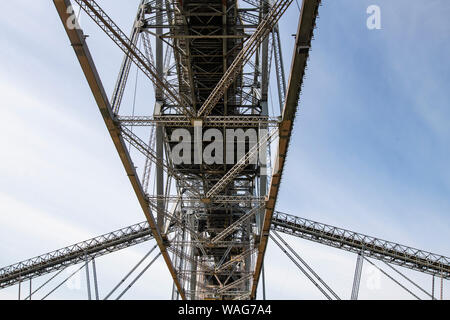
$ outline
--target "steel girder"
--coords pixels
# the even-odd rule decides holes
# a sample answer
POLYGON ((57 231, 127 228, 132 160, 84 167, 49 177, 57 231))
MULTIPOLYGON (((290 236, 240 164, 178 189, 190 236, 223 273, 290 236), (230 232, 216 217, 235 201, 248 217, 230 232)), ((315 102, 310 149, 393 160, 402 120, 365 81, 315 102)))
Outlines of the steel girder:
MULTIPOLYGON (((450 258, 444 256, 381 239, 288 214, 280 212, 275 212, 270 229, 300 238, 369 257, 411 269, 420 272, 435 275, 450 280, 450 258)), ((153 239, 150 229, 147 222, 143 222, 97 237, 36 257, 0 269, 0 288, 11 286, 21 281, 38 277, 85 261, 86 256, 90 259, 98 257, 148 241, 153 239)), ((227 268, 252 253, 250 249, 226 262, 222 262, 215 270, 204 265, 197 273, 220 273, 227 268)), ((185 259, 192 259, 186 255, 185 259)))
POLYGON ((272 219, 271 229, 305 239, 323 244, 369 257, 425 273, 442 276, 446 279, 450 279, 450 258, 422 250, 409 247, 396 243, 340 228, 294 216, 276 211, 272 219))
MULTIPOLYGON (((237 0, 176 2, 159 0, 141 1, 130 39, 122 31, 94 0, 74 0, 115 43, 126 54, 113 95, 114 110, 109 104, 89 53, 81 30, 65 27, 76 52, 134 189, 177 287, 177 291, 185 298, 184 291, 201 281, 211 291, 206 295, 193 295, 198 298, 231 298, 235 292, 254 291, 257 285, 265 244, 267 223, 261 224, 264 211, 252 198, 266 197, 266 182, 265 163, 250 164, 250 159, 268 146, 276 131, 273 127, 281 127, 279 146, 280 157, 284 157, 292 127, 292 102, 288 91, 288 104, 281 123, 268 118, 267 105, 269 41, 267 37, 293 0, 259 1, 246 1, 249 7, 239 8, 237 0), (229 128, 257 129, 260 140, 254 147, 244 144, 248 151, 242 159, 236 158, 233 163, 219 164, 174 164, 171 157, 172 148, 177 144, 169 138, 176 129, 187 128, 193 133, 200 119, 201 131, 215 126, 224 132, 229 128), (154 83, 156 102, 152 115, 137 116, 128 114, 120 107, 132 61, 154 83), (223 258, 225 263, 245 251, 259 247, 258 257, 251 255, 229 269, 229 276, 200 277, 194 272, 182 279, 176 277, 196 264, 208 264, 214 269, 223 258), (155 167, 156 188, 148 189, 152 168, 155 167), (141 163, 145 161, 142 182, 138 179, 136 169, 141 163), (171 223, 175 223, 175 231, 172 239, 165 233, 171 223), (149 133, 142 124, 155 124, 155 129, 151 128, 149 141, 143 135, 149 133), (153 56, 149 35, 155 35, 156 52, 153 56), (166 249, 172 243, 177 246, 171 258, 166 249), (169 211, 170 196, 178 198, 169 211), (139 50, 139 40, 144 44, 145 54, 139 50), (247 216, 251 217, 236 227, 236 223, 247 216), (224 241, 211 241, 224 234, 224 241), (253 215, 248 214, 258 209, 260 213, 253 215), (163 62, 163 47, 167 53, 163 62), (229 240, 228 248, 221 247, 229 240), (253 278, 247 276, 254 271, 253 278), (138 124, 140 129, 132 130, 138 124)), ((64 24, 70 16, 67 11, 71 1, 54 0, 64 24)), ((265 212, 266 219, 275 200, 272 187, 265 212)), ((274 177, 272 183, 282 174, 283 162, 278 160, 274 177)), ((308 17, 309 9, 307 4, 301 17, 308 17)))
POLYGON ((69 266, 85 262, 87 257, 90 259, 105 255, 132 246, 151 240, 153 236, 148 224, 144 222, 137 224, 106 234, 63 248, 11 265, 4 268, 0 269, 0 288, 4 288, 25 280, 30 279, 63 269, 69 266))
MULTIPOLYGON (((233 69, 233 78, 222 92, 209 117, 202 117, 202 130, 214 127, 224 132, 229 128, 258 128, 262 125, 277 127, 277 119, 270 119, 261 113, 261 100, 256 93, 262 86, 258 68, 252 67, 246 69, 244 60, 240 58, 245 51, 247 62, 254 54, 243 46, 247 38, 251 37, 255 51, 264 39, 261 30, 271 30, 262 13, 260 3, 249 8, 239 8, 236 0, 210 1, 195 0, 187 2, 165 2, 164 10, 153 3, 143 28, 144 33, 161 26, 153 16, 163 11, 166 32, 162 36, 166 44, 173 49, 173 57, 177 72, 177 89, 185 96, 191 97, 192 110, 198 111, 227 72, 233 69)), ((249 159, 244 157, 242 161, 237 158, 233 164, 185 164, 173 166, 170 171, 176 183, 178 195, 174 197, 180 208, 178 217, 172 219, 179 227, 175 237, 169 241, 177 249, 171 248, 178 267, 177 272, 184 275, 185 290, 191 294, 188 298, 212 298, 216 299, 231 298, 238 292, 249 291, 251 278, 247 276, 253 269, 252 257, 246 256, 244 261, 237 261, 228 268, 229 275, 217 274, 207 277, 196 272, 188 273, 199 265, 208 265, 214 271, 220 263, 225 266, 234 257, 255 246, 256 230, 253 215, 248 215, 261 205, 260 200, 253 200, 266 194, 256 194, 259 166, 250 166, 243 162, 249 159), (203 285, 202 291, 196 294, 192 287, 203 285), (251 216, 245 223, 238 223, 242 217, 251 216), (224 234, 226 238, 219 242, 216 237, 224 234)), ((196 130, 193 121, 182 117, 170 101, 165 101, 160 114, 155 117, 142 116, 132 117, 119 115, 118 120, 122 126, 137 126, 156 125, 164 128, 166 139, 165 149, 170 152, 175 144, 169 138, 176 129, 187 128, 192 132, 196 130)), ((155 198, 170 203, 173 196, 167 195, 155 198)), ((260 151, 260 143, 255 150, 260 151)))
POLYGON ((251 297, 255 298, 260 275, 263 263, 270 230, 271 222, 277 199, 283 171, 295 118, 300 94, 310 49, 318 11, 321 0, 304 0, 302 4, 296 37, 296 40, 290 74, 290 78, 283 110, 281 122, 279 129, 279 140, 276 159, 271 179, 263 222, 254 276, 251 297))
MULTIPOLYGON (((256 91, 262 86, 256 67, 249 72, 244 70, 244 65, 255 51, 291 1, 278 0, 267 18, 263 15, 259 4, 246 9, 238 8, 236 1, 192 1, 184 3, 158 0, 141 1, 130 38, 128 38, 94 0, 74 0, 115 43, 126 54, 113 95, 114 109, 110 107, 90 56, 81 30, 65 27, 73 46, 82 49, 76 52, 109 130, 171 273, 180 294, 185 298, 184 291, 192 283, 203 281, 210 289, 210 294, 196 297, 213 298, 225 298, 228 292, 248 290, 250 286, 248 272, 253 269, 251 259, 233 266, 228 277, 198 278, 195 273, 190 274, 193 279, 178 279, 176 275, 188 267, 187 257, 198 259, 198 263, 216 265, 219 260, 224 258, 223 245, 229 240, 228 247, 235 246, 224 260, 229 260, 247 247, 255 245, 251 240, 257 232, 250 220, 236 228, 235 222, 259 205, 253 198, 264 195, 254 195, 259 166, 247 166, 237 159, 235 165, 205 166, 174 166, 170 157, 170 137, 172 130, 178 127, 192 127, 184 124, 207 99, 209 94, 227 71, 233 69, 233 78, 222 91, 223 102, 215 106, 214 119, 205 125, 220 126, 224 132, 227 128, 257 128, 268 120, 267 115, 262 115, 260 103, 256 91), (133 118, 129 129, 120 119, 121 103, 132 61, 154 84, 157 103, 152 117, 179 116, 172 127, 169 122, 160 121, 156 123, 156 139, 152 130, 149 144, 145 143, 140 132, 133 130, 135 123, 133 118), (143 183, 137 178, 135 160, 131 158, 125 141, 145 158, 143 183), (156 167, 157 192, 155 202, 150 199, 155 191, 148 190, 152 166, 156 167), (170 213, 167 207, 171 193, 170 186, 175 183, 178 200, 170 213), (173 239, 169 239, 165 232, 172 221, 176 226, 173 239), (209 190, 216 184, 221 188, 215 188, 214 200, 203 201, 209 190), (166 250, 166 245, 172 243, 177 247, 171 259, 166 250), (150 34, 156 35, 156 55, 152 54, 150 34), (227 240, 211 242, 215 235, 227 233, 227 240), (170 67, 163 71, 163 42, 167 49, 165 65, 170 67), (251 37, 251 51, 244 47, 244 39, 251 37), (141 52, 138 44, 141 39, 146 53, 141 52), (158 213, 157 220, 152 216, 152 209, 158 213), (246 30, 254 30, 253 36, 247 35, 246 30), (230 168, 233 175, 225 175, 230 168), (231 117, 242 118, 236 122, 231 117), (245 60, 239 58, 245 53, 245 60), (152 147, 156 142, 156 151, 152 147)), ((70 1, 54 0, 64 24, 69 18, 70 1)), ((271 124, 276 126, 277 122, 270 120, 271 124)))
MULTIPOLYGON (((279 124, 279 119, 276 117, 244 115, 245 116, 209 116, 204 119, 204 127, 218 127, 237 128, 265 126, 277 127, 279 124)), ((183 127, 187 128, 192 126, 191 122, 183 116, 167 115, 162 116, 119 116, 118 120, 122 126, 130 126, 134 127, 145 126, 153 126, 162 125, 166 127, 176 127, 178 128, 183 127)))

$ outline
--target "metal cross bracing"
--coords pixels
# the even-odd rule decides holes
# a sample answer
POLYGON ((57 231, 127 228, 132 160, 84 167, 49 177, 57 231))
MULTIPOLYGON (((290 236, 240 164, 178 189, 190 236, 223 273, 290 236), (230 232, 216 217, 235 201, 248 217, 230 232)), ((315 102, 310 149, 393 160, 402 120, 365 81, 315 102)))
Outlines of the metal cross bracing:
MULTIPOLYGON (((442 279, 450 280, 450 258, 373 237, 280 212, 276 212, 273 219, 271 228, 275 236, 274 241, 327 298, 339 298, 336 294, 298 254, 288 244, 277 232, 286 234, 336 248, 356 253, 358 257, 351 299, 357 299, 363 259, 378 268, 368 257, 384 262, 391 269, 419 289, 429 297, 435 299, 435 297, 398 271, 391 265, 397 265, 423 273, 429 274, 442 279)), ((0 288, 4 288, 42 276, 58 272, 43 284, 49 282, 63 270, 70 266, 80 264, 84 267, 85 261, 94 261, 94 259, 153 239, 148 223, 144 222, 91 239, 27 260, 0 269, 0 288)), ((181 252, 174 246, 169 249, 179 256, 197 265, 196 274, 203 277, 216 275, 227 276, 227 269, 251 254, 252 250, 247 250, 227 261, 223 256, 218 266, 214 269, 181 252)), ((155 248, 154 246, 120 283, 105 298, 109 298, 112 294, 150 254, 155 248)), ((414 297, 418 297, 384 270, 380 269, 382 273, 402 287, 414 297)), ((189 279, 190 270, 183 270, 179 276, 185 279, 189 279)), ((196 291, 207 292, 207 287, 200 283, 201 290, 196 291)), ((244 293, 236 291, 236 296, 244 293)), ((182 239, 177 239, 182 245, 187 243, 181 243, 182 239)), ((231 250, 228 245, 227 251, 231 250)), ((155 261, 151 260, 150 265, 155 261)))
POLYGON ((84 241, 76 244, 35 257, 4 268, 0 269, 1 287, 2 288, 15 284, 25 279, 34 278, 49 273, 63 269, 71 265, 77 264, 85 261, 86 255, 91 259, 151 240, 153 237, 150 229, 148 223, 143 222, 84 241))
MULTIPOLYGON (((171 274, 177 291, 182 298, 228 299, 236 296, 254 298, 267 240, 267 222, 272 216, 271 206, 276 199, 277 182, 282 172, 302 79, 306 63, 295 63, 291 69, 295 76, 287 89, 282 61, 278 22, 293 0, 238 0, 192 1, 140 0, 129 38, 95 0, 73 0, 125 54, 111 99, 108 99, 90 54, 83 31, 79 28, 71 28, 66 23, 71 17, 71 0, 53 0, 141 206, 171 274), (226 153, 232 151, 234 155, 231 161, 209 163, 198 161, 194 142, 190 163, 173 162, 172 154, 179 141, 171 139, 180 128, 187 129, 191 134, 203 136, 206 130, 214 128, 224 136, 228 129, 245 130, 254 129, 257 133, 257 143, 252 146, 250 138, 237 141, 245 146, 243 155, 229 140, 225 141, 224 159, 226 153), (155 102, 154 108, 145 107, 144 114, 136 115, 134 106, 124 104, 130 70, 133 65, 153 83, 155 102), (269 115, 267 104, 272 52, 275 59, 276 71, 281 113, 269 115), (270 146, 278 145, 270 197, 267 187, 271 166, 265 163, 270 146), (200 277, 196 269, 198 265, 208 266, 213 271, 226 264, 228 274, 215 274, 211 277, 200 277), (245 256, 243 263, 229 263, 244 252, 245 256), (260 159, 254 163, 250 161, 258 155, 260 159), (268 200, 268 206, 261 199, 268 200)), ((297 41, 310 43, 320 0, 304 0, 305 4, 300 18, 297 41)), ((296 50, 293 57, 307 58, 307 50, 296 50)), ((200 151, 209 143, 200 142, 200 151)))
POLYGON ((273 216, 272 229, 323 244, 352 252, 393 264, 430 274, 442 274, 444 278, 450 279, 450 258, 391 242, 340 228, 286 214, 277 211, 273 216))
MULTIPOLYGON (((83 31, 65 23, 72 18, 70 0, 53 0, 146 218, 152 235, 158 246, 174 281, 174 294, 183 299, 239 299, 255 298, 271 228, 325 244, 337 246, 359 254, 428 273, 448 278, 448 262, 436 261, 435 256, 423 256, 423 252, 404 247, 392 247, 390 243, 357 234, 340 233, 341 229, 330 230, 324 225, 298 227, 303 221, 293 224, 281 219, 274 211, 312 40, 320 0, 302 0, 289 80, 286 84, 278 22, 293 0, 270 0, 218 1, 140 0, 129 38, 95 0, 73 0, 113 41, 123 51, 124 57, 110 102, 89 51, 83 31), (251 138, 241 140, 244 152, 239 155, 237 146, 224 140, 224 155, 232 150, 232 161, 205 163, 199 156, 210 141, 199 140, 208 129, 216 129, 224 138, 228 129, 247 130, 252 129, 257 132, 257 142, 252 145, 251 138), (140 108, 143 113, 136 115, 135 106, 123 104, 132 65, 153 83, 155 106, 140 108), (179 163, 171 157, 180 140, 172 139, 179 129, 186 129, 194 138, 188 157, 191 161, 179 163), (272 56, 275 64, 280 113, 268 115, 268 93, 272 56), (270 146, 275 147, 273 166, 262 161, 270 152, 270 146), (261 158, 256 162, 248 161, 258 154, 261 158)), ((85 251, 83 258, 88 266, 88 255, 85 251)))
MULTIPOLYGON (((59 272, 70 265, 84 263, 89 278, 89 261, 94 269, 95 292, 98 296, 94 258, 149 240, 153 238, 161 251, 118 297, 123 295, 156 260, 162 254, 174 282, 174 296, 186 299, 242 299, 255 298, 270 232, 277 236, 274 241, 327 298, 339 298, 334 292, 276 232, 281 232, 356 253, 359 257, 353 286, 352 298, 357 298, 363 258, 371 264, 370 258, 412 269, 445 279, 450 278, 449 258, 274 211, 312 40, 320 0, 302 0, 289 79, 286 83, 278 22, 293 0, 196 0, 192 1, 166 0, 140 0, 129 38, 95 0, 73 0, 113 41, 123 51, 124 56, 112 97, 108 99, 88 47, 83 30, 66 22, 73 20, 70 0, 53 0, 146 218, 148 222, 136 225, 0 269, 0 287, 6 287, 29 279, 31 300, 31 279, 52 272, 59 272), (219 164, 191 163, 175 164, 171 155, 176 142, 171 139, 173 133, 182 128, 202 134, 213 127, 223 133, 228 129, 257 129, 259 141, 253 146, 244 140, 244 155, 234 157, 233 161, 219 164), (155 102, 153 109, 146 106, 142 115, 136 115, 134 108, 124 103, 130 72, 133 65, 153 83, 155 102), (272 57, 274 57, 280 113, 269 115, 267 104, 272 57), (275 146, 274 163, 247 163, 255 154, 271 153, 270 146, 275 146), (265 170, 272 167, 272 175, 266 175, 265 170)), ((201 151, 206 146, 201 142, 201 151)))
MULTIPOLYGON (((111 101, 107 96, 89 51, 83 31, 66 23, 72 18, 70 0, 53 0, 148 223, 147 231, 142 225, 121 248, 120 236, 108 241, 85 242, 8 268, 3 270, 7 285, 23 279, 33 277, 63 268, 70 264, 85 261, 87 274, 89 259, 94 263, 95 254, 99 255, 134 244, 137 239, 150 239, 150 233, 156 242, 174 281, 174 295, 184 299, 238 299, 255 298, 270 231, 276 230, 357 253, 366 260, 372 258, 445 278, 449 277, 448 258, 340 229, 274 212, 314 30, 320 0, 302 0, 289 80, 286 84, 278 21, 293 0, 194 1, 140 0, 129 38, 94 0, 73 0, 113 41, 125 53, 111 101), (171 155, 177 142, 171 138, 176 130, 184 128, 194 135, 215 127, 224 135, 227 129, 256 129, 259 141, 253 146, 244 140, 244 153, 229 162, 208 164, 203 162, 174 163, 171 155), (142 115, 135 115, 135 108, 123 103, 130 72, 133 65, 153 83, 155 102, 153 109, 146 106, 142 115), (280 110, 280 114, 268 115, 268 92, 272 57, 274 58, 280 110), (256 154, 271 154, 270 146, 276 146, 272 174, 268 176, 265 171, 272 166, 262 162, 247 163, 256 154)), ((316 285, 329 298, 338 296, 314 273, 307 275, 312 269, 281 238, 278 245, 316 285)), ((360 274, 356 274, 352 296, 356 297, 360 274)), ((194 146, 190 157, 195 159, 197 154, 194 146)), ((200 140, 200 151, 206 145, 200 140)), ((157 259, 158 254, 143 272, 157 259)))
MULTIPOLYGON (((267 125, 265 126, 277 127, 279 123, 279 118, 275 117, 246 115, 240 116, 209 116, 205 118, 203 124, 208 127, 223 127, 230 128, 234 127, 239 128, 260 126, 267 125)), ((145 126, 153 126, 162 125, 166 127, 191 127, 192 125, 191 121, 183 116, 167 116, 119 116, 118 120, 122 126, 130 126, 134 127, 145 126)))

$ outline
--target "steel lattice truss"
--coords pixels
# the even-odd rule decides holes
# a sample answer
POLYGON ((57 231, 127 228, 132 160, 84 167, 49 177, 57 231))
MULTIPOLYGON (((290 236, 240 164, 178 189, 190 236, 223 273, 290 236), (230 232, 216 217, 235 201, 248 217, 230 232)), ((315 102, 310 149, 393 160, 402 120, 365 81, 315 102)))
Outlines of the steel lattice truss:
MULTIPOLYGON (((140 0, 129 38, 95 0, 73 0, 123 52, 124 56, 112 97, 108 99, 88 48, 84 34, 74 18, 71 0, 53 0, 128 176, 180 296, 189 299, 221 299, 254 298, 264 257, 270 225, 289 142, 320 0, 304 0, 299 20, 294 55, 288 87, 285 79, 278 22, 293 0, 196 0, 190 1, 140 0), (228 138, 224 154, 232 154, 231 161, 209 163, 196 160, 199 153, 195 150, 187 156, 195 161, 178 163, 172 156, 179 141, 172 138, 182 128, 195 136, 213 128, 224 136, 229 129, 257 131, 257 142, 253 145, 245 137, 239 141, 244 147, 243 155, 238 152, 238 147, 233 144, 235 137, 228 138), (136 116, 132 107, 123 103, 130 71, 134 64, 154 86, 155 106, 136 116), (280 114, 269 116, 267 103, 272 55, 274 57, 280 108, 280 114), (270 158, 269 149, 272 144, 276 146, 275 163, 272 169, 265 159, 270 158), (250 161, 259 155, 257 163, 250 161)), ((200 154, 207 144, 200 140, 200 154)))
POLYGON ((425 273, 442 275, 446 279, 450 279, 450 258, 380 239, 370 236, 336 227, 294 216, 279 212, 276 212, 273 217, 272 229, 278 231, 298 237, 330 246, 356 253, 401 266, 425 273))
MULTIPOLYGON (((413 270, 438 276, 450 280, 450 258, 366 235, 313 221, 284 213, 276 212, 274 216, 271 229, 311 241, 356 253, 360 256, 370 257, 390 263, 409 268, 413 270)), ((88 240, 30 259, 0 269, 0 288, 11 286, 27 279, 31 279, 63 269, 69 266, 85 262, 86 258, 90 260, 153 239, 148 223, 144 222, 88 240)), ((226 269, 226 263, 218 271, 226 269)))
POLYGON ((94 0, 73 0, 124 53, 117 80, 110 100, 107 95, 90 53, 84 34, 77 22, 71 0, 53 0, 78 59, 147 221, 142 223, 19 263, 0 270, 0 287, 10 286, 25 279, 29 279, 155 238, 178 292, 182 299, 240 299, 255 298, 271 229, 387 262, 448 279, 450 272, 449 258, 274 211, 314 31, 320 0, 303 0, 300 13, 289 79, 285 78, 278 22, 293 0, 194 0, 190 1, 168 0, 140 0, 129 38, 94 0), (232 136, 223 153, 232 152, 232 161, 208 163, 198 159, 198 146, 201 154, 207 144, 199 138, 210 128, 226 136, 227 130, 254 130, 258 135, 254 145, 245 136, 239 142, 244 146, 240 154, 232 136), (133 65, 153 84, 155 103, 153 108, 146 108, 144 114, 135 114, 134 106, 124 103, 130 72, 133 65), (181 129, 195 136, 187 158, 194 161, 180 162, 174 160, 173 155, 180 140, 172 139, 181 129), (268 92, 272 57, 275 65, 280 114, 268 114, 268 92), (264 160, 271 158, 271 147, 275 147, 274 162, 264 160), (258 155, 258 162, 250 161, 258 155))
POLYGON ((142 243, 154 238, 147 222, 143 222, 125 228, 84 241, 79 243, 26 260, 4 268, 0 269, 0 287, 3 288, 19 282, 23 279, 29 278, 33 278, 63 269, 69 266, 86 261, 86 257, 94 258, 142 243))

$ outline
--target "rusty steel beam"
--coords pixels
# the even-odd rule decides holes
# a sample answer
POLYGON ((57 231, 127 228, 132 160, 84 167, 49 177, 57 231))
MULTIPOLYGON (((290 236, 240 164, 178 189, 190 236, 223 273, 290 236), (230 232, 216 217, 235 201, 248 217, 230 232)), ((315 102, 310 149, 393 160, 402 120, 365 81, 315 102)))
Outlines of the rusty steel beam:
POLYGON ((283 110, 282 119, 279 129, 279 142, 276 159, 270 184, 269 194, 266 200, 266 207, 261 234, 261 238, 258 250, 258 255, 255 270, 252 288, 251 298, 255 299, 259 280, 269 236, 270 229, 277 199, 280 184, 292 131, 302 85, 308 58, 319 5, 322 0, 303 0, 298 26, 289 82, 286 98, 283 110))

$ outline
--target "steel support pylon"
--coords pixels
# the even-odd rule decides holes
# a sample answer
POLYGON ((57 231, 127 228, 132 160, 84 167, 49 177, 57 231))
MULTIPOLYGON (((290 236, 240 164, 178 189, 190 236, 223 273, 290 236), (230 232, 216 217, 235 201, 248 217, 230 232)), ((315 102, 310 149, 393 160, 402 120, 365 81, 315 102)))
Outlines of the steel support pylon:
MULTIPOLYGON (((296 83, 285 89, 278 22, 293 0, 236 0, 190 1, 140 0, 129 38, 94 0, 73 0, 113 41, 125 54, 110 103, 105 96, 100 78, 97 74, 78 23, 72 28, 65 23, 72 18, 70 0, 54 0, 56 6, 112 137, 172 277, 178 294, 184 299, 243 299, 254 298, 269 228, 267 222, 271 217, 277 194, 269 196, 268 181, 276 182, 281 174, 297 101, 287 94, 283 113, 268 114, 268 93, 272 52, 275 52, 278 88, 298 97, 300 88, 296 83), (127 85, 132 63, 153 83, 155 104, 152 110, 151 106, 136 106, 137 82, 135 86, 133 103, 127 103, 127 85), (267 149, 276 142, 280 128, 282 132, 274 171, 276 179, 271 178, 267 162, 267 149), (271 42, 269 35, 279 35, 271 42)), ((308 5, 299 20, 307 35, 304 40, 310 43, 319 0, 304 0, 308 5)), ((302 77, 305 65, 299 64, 291 69, 302 77)), ((143 92, 145 96, 151 98, 151 92, 143 92)))

